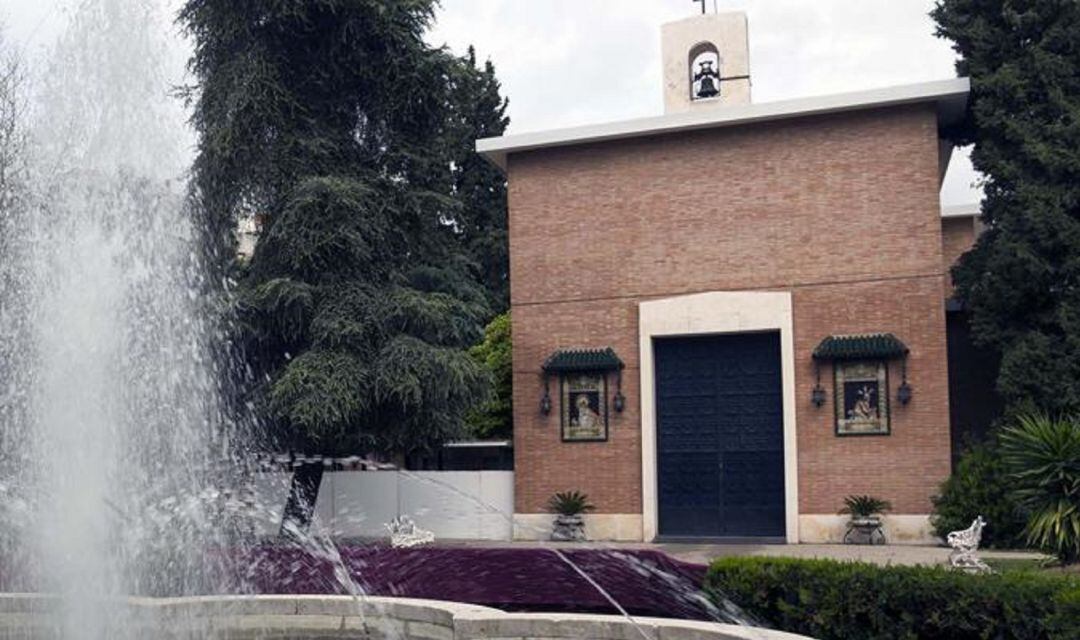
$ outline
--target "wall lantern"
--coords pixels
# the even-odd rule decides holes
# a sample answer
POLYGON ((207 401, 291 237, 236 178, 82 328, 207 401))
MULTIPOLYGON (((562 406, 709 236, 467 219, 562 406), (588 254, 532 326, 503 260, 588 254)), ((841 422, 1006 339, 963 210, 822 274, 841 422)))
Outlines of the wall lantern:
POLYGON ((897 399, 903 406, 909 404, 913 396, 913 389, 907 379, 907 369, 906 354, 902 364, 902 382, 898 390, 897 399))
POLYGON ((545 389, 544 394, 541 400, 540 407, 541 413, 546 416, 550 414, 552 408, 548 380, 545 376, 545 389))
POLYGON ((819 382, 812 391, 812 402, 817 408, 821 408, 826 402, 826 392, 819 382))
POLYGON ((609 394, 609 378, 614 374, 615 392, 609 404, 618 413, 624 412, 627 400, 622 392, 622 372, 624 365, 612 348, 593 350, 560 350, 552 354, 543 364, 544 395, 541 401, 541 412, 547 415, 551 412, 553 404, 550 394, 550 384, 552 377, 559 380, 560 420, 563 442, 583 441, 607 441, 609 394))
POLYGON ((913 390, 910 384, 905 381, 901 385, 898 390, 898 400, 903 405, 909 404, 913 395, 913 390))
POLYGON ((820 368, 823 362, 831 362, 833 367, 835 428, 837 436, 872 435, 890 435, 891 428, 889 361, 901 360, 902 381, 897 390, 897 401, 905 406, 912 400, 913 390, 907 379, 906 360, 910 351, 906 345, 891 333, 830 336, 824 339, 813 352, 818 381, 812 392, 811 402, 820 409, 826 402, 826 393, 821 384, 820 368))
POLYGON ((613 407, 617 413, 621 413, 625 410, 625 397, 622 393, 621 388, 621 370, 618 374, 618 388, 613 401, 613 407))
POLYGON ((811 401, 815 407, 820 408, 826 403, 827 399, 826 392, 821 383, 821 368, 820 361, 815 357, 815 368, 816 382, 811 395, 811 401))

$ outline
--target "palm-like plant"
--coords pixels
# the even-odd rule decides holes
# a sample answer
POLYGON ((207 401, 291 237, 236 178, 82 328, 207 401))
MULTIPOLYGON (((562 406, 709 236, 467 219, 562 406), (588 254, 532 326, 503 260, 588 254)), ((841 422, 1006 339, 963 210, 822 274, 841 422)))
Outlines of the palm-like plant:
POLYGON ((851 495, 844 499, 844 506, 839 513, 844 514, 849 514, 856 518, 866 518, 885 513, 892 509, 892 505, 889 501, 881 499, 868 495, 851 495))
POLYGON ((1018 417, 1016 424, 1003 430, 1001 440, 1003 461, 1017 485, 1014 493, 1018 502, 1027 513, 1028 523, 1025 530, 1029 543, 1055 555, 1063 565, 1080 562, 1080 420, 1074 416, 1053 418, 1043 413, 1033 413, 1018 417))
POLYGON ((550 512, 563 516, 575 516, 594 511, 595 507, 588 502, 587 495, 577 491, 556 493, 549 501, 548 508, 550 512))

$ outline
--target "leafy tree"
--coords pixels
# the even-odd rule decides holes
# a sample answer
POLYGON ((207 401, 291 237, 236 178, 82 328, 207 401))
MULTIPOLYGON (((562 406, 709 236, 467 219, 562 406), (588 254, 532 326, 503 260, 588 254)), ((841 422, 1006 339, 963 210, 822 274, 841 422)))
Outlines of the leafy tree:
MULTIPOLYGON (((467 129, 485 121, 469 87, 479 81, 496 124, 504 119, 493 72, 425 44, 422 37, 433 16, 434 0, 322 0, 298 3, 263 0, 188 0, 180 15, 196 46, 191 66, 199 84, 186 92, 195 105, 193 121, 201 136, 194 171, 195 195, 211 251, 224 275, 234 251, 233 231, 239 218, 256 215, 264 227, 250 263, 235 268, 241 341, 253 383, 243 388, 247 401, 257 408, 276 446, 307 453, 402 455, 427 450, 461 433, 465 414, 486 399, 490 382, 485 368, 467 353, 491 312, 461 231, 487 228, 470 203, 497 197, 502 180, 485 187, 473 156, 462 151, 467 129)), ((321 464, 298 469, 283 524, 307 525, 321 478, 321 464)))
POLYGON ((480 438, 509 438, 512 434, 512 350, 510 313, 508 312, 496 317, 485 329, 483 341, 470 350, 471 355, 487 369, 494 383, 494 393, 491 399, 470 413, 467 420, 467 425, 473 436, 480 438))
POLYGON ((997 388, 1013 409, 1028 400, 1052 412, 1080 410, 1080 123, 1080 4, 1072 0, 939 0, 933 12, 940 36, 950 39, 961 58, 956 68, 972 80, 972 103, 966 123, 950 134, 960 144, 974 143, 973 165, 986 176, 983 215, 987 230, 954 270, 958 294, 971 313, 973 338, 1002 355, 997 388))

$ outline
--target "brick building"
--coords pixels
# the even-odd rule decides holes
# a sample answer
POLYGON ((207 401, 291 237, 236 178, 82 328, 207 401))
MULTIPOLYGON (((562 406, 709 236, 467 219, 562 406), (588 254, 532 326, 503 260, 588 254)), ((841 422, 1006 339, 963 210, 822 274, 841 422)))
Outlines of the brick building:
POLYGON ((478 149, 508 174, 514 367, 515 445, 515 512, 518 538, 537 537, 549 521, 545 504, 556 491, 583 490, 598 509, 587 519, 590 538, 627 540, 696 539, 835 541, 843 535, 842 499, 850 494, 871 494, 893 502, 887 533, 894 542, 927 540, 932 496, 950 471, 950 416, 946 324, 950 264, 972 243, 978 228, 971 212, 943 216, 939 194, 952 149, 939 132, 965 114, 969 83, 963 79, 766 104, 751 104, 745 15, 732 13, 697 17, 664 26, 665 116, 479 141, 478 149))

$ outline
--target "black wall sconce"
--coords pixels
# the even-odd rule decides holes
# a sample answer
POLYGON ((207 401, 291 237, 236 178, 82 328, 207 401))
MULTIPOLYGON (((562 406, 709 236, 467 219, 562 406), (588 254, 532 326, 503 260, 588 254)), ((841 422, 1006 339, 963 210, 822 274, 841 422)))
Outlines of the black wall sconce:
POLYGON ((549 378, 545 375, 545 385, 544 394, 540 403, 540 410, 543 415, 550 415, 552 408, 552 403, 550 395, 550 389, 549 378))
POLYGON ((913 395, 913 387, 908 383, 907 376, 907 365, 906 354, 905 357, 902 361, 902 382, 898 390, 897 398, 900 403, 905 406, 911 402, 913 395))
POLYGON ((621 413, 625 410, 626 399, 622 392, 622 370, 620 367, 617 371, 616 386, 616 393, 613 400, 613 408, 617 413, 621 413))
POLYGON ((826 392, 821 383, 820 369, 821 369, 819 360, 815 359, 815 364, 816 384, 812 391, 811 400, 815 407, 820 408, 826 403, 827 399, 826 392))

